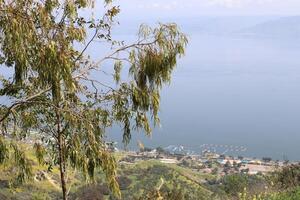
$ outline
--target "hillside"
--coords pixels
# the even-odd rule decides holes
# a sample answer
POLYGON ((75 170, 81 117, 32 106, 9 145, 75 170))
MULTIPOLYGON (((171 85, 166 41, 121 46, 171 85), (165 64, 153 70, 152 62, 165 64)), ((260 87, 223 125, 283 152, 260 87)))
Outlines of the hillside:
MULTIPOLYGON (((292 165, 280 174, 276 174, 275 179, 271 176, 239 174, 229 174, 221 177, 212 173, 205 173, 200 170, 196 170, 194 163, 176 164, 172 164, 164 163, 157 159, 140 160, 135 162, 128 162, 120 161, 129 156, 124 152, 120 153, 115 153, 115 157, 119 160, 118 179, 122 196, 122 200, 149 200, 156 199, 157 195, 161 195, 164 200, 252 200, 298 200, 300 197, 300 180, 300 167, 292 165), (273 184, 269 185, 271 179, 273 184)), ((15 169, 13 163, 8 163, 4 165, 0 166, 0 200, 26 200, 30 199, 37 200, 43 200, 60 199, 59 170, 54 167, 50 172, 46 166, 40 166, 37 161, 32 150, 28 146, 24 145, 24 149, 33 166, 33 179, 24 184, 17 184, 14 180, 15 169)), ((97 184, 87 184, 83 176, 78 172, 70 170, 68 182, 69 199, 74 200, 116 200, 111 193, 106 184, 104 174, 99 171, 96 177, 97 184)), ((212 163, 212 168, 216 167, 217 163, 212 163)))
MULTIPOLYGON (((210 179, 214 176, 197 173, 189 169, 178 166, 174 164, 165 164, 155 160, 150 160, 146 161, 141 161, 135 164, 119 164, 118 180, 122 194, 122 199, 139 199, 145 192, 153 190, 163 181, 164 183, 161 189, 167 191, 183 187, 188 199, 210 199, 212 192, 206 189, 201 183, 205 179, 210 179)), ((23 200, 34 199, 60 199, 60 191, 59 172, 57 168, 53 168, 50 173, 45 166, 40 166, 37 161, 32 150, 27 146, 24 145, 26 149, 26 153, 33 165, 33 179, 24 184, 15 184, 13 175, 15 169, 12 162, 1 166, 0 167, 0 200, 11 199, 23 200)), ((70 199, 80 199, 84 200, 88 199, 92 200, 113 198, 112 197, 109 190, 105 183, 105 176, 99 171, 96 178, 97 184, 86 184, 84 177, 79 173, 74 171, 68 174, 69 178, 68 184, 71 185, 70 192, 70 199)), ((117 154, 116 157, 120 158, 124 156, 123 154, 117 154)))
POLYGON ((203 17, 184 19, 178 19, 176 20, 178 24, 182 26, 182 29, 186 30, 192 33, 199 34, 226 35, 231 34, 236 31, 237 31, 263 23, 277 18, 274 16, 219 16, 215 17, 209 16, 201 16, 203 17))
POLYGON ((242 36, 263 37, 278 38, 295 39, 299 39, 300 37, 300 16, 293 16, 291 17, 283 17, 278 19, 270 20, 266 22, 260 23, 250 27, 244 28, 238 31, 235 31, 235 34, 244 35, 242 36))

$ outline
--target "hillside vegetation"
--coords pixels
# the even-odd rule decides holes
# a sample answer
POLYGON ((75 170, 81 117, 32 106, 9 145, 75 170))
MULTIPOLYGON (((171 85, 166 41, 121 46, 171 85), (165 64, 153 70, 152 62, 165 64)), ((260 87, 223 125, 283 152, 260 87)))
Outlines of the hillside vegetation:
MULTIPOLYGON (((206 179, 212 179, 213 176, 197 173, 174 164, 164 164, 154 159, 149 161, 142 161, 132 165, 128 165, 120 164, 118 171, 118 181, 122 195, 122 199, 139 199, 149 192, 151 192, 161 185, 161 191, 165 192, 178 191, 182 191, 186 199, 209 199, 213 193, 200 184, 201 180, 206 179)), ((0 167, 0 199, 18 199, 23 200, 32 199, 59 199, 61 195, 60 192, 59 171, 57 168, 49 169, 45 166, 39 165, 32 150, 28 146, 24 145, 24 149, 28 158, 33 165, 32 172, 32 179, 24 184, 18 184, 16 174, 16 170, 13 160, 0 167)), ((109 189, 105 183, 105 175, 99 171, 95 179, 97 184, 90 180, 86 180, 83 175, 75 171, 68 174, 68 182, 70 186, 69 191, 71 199, 110 199, 114 198, 109 189)), ((123 156, 116 154, 117 158, 123 156)))
MULTIPOLYGON (((158 160, 147 160, 130 164, 119 163, 118 174, 117 180, 124 200, 149 200, 153 199, 180 200, 208 200, 213 199, 217 200, 226 199, 249 200, 295 200, 300 199, 300 171, 298 165, 292 165, 275 174, 271 174, 267 176, 254 176, 239 174, 227 175, 221 178, 210 174, 206 174, 175 164, 168 164, 162 163, 158 160)), ((14 199, 21 200, 34 199, 38 200, 61 199, 59 176, 59 170, 55 167, 51 169, 39 164, 32 149, 27 145, 21 145, 32 165, 32 179, 23 184, 17 183, 17 172, 14 161, 10 161, 0 167, 0 199, 14 199)), ((71 171, 68 175, 68 190, 70 199, 95 200, 116 200, 106 183, 104 174, 100 171, 96 174, 95 182, 90 180, 86 180, 82 174, 75 171, 71 171)), ((115 157, 119 160, 126 155, 123 153, 115 153, 115 157)))

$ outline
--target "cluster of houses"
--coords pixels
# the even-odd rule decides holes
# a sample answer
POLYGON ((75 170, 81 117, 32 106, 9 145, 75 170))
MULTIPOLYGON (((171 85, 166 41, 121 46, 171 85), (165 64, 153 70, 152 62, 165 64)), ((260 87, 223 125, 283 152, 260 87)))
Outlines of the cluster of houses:
POLYGON ((278 161, 274 161, 270 158, 257 159, 251 158, 245 158, 240 156, 236 157, 230 156, 220 155, 213 153, 208 152, 203 155, 201 159, 202 163, 208 163, 204 169, 203 168, 203 172, 210 173, 216 172, 216 170, 218 174, 222 176, 223 175, 235 173, 245 173, 253 175, 258 174, 265 174, 269 172, 271 172, 284 165, 286 163, 278 161), (213 168, 211 163, 215 164, 213 168))
POLYGON ((177 164, 181 161, 178 161, 185 155, 179 155, 169 154, 165 152, 160 152, 156 150, 158 149, 154 149, 150 151, 127 151, 123 154, 127 155, 120 160, 118 161, 122 164, 133 164, 139 161, 146 160, 154 160, 152 159, 158 160, 163 163, 172 164, 177 164))
POLYGON ((167 164, 176 164, 181 166, 190 168, 197 171, 204 173, 208 173, 223 176, 227 174, 237 173, 258 174, 264 174, 273 171, 287 163, 280 161, 274 161, 270 158, 256 159, 251 158, 237 157, 228 156, 210 152, 205 152, 200 155, 194 155, 176 154, 166 151, 161 148, 160 149, 156 149, 148 149, 144 151, 128 151, 124 152, 125 156, 118 161, 122 164, 133 164, 140 161, 145 160, 152 160, 154 159, 167 164))

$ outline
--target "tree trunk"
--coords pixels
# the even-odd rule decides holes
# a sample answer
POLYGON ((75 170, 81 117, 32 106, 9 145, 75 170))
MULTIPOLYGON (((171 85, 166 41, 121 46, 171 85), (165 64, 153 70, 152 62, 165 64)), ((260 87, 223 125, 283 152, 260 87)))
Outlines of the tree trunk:
POLYGON ((58 141, 59 159, 59 167, 60 173, 61 185, 63 200, 67 200, 67 196, 66 181, 66 174, 65 159, 65 155, 64 157, 65 152, 63 138, 63 133, 61 132, 60 117, 59 112, 57 112, 57 127, 58 141))
POLYGON ((62 136, 60 133, 59 140, 59 165, 60 171, 61 185, 63 196, 63 200, 67 200, 67 196, 66 183, 66 175, 65 166, 64 161, 65 163, 64 156, 64 150, 62 140, 62 136))

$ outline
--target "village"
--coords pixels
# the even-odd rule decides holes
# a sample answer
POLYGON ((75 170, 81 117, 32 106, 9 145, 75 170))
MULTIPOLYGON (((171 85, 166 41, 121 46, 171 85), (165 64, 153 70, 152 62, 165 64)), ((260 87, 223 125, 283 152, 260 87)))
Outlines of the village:
POLYGON ((240 156, 235 157, 227 155, 219 154, 214 152, 206 151, 200 154, 190 155, 182 153, 178 153, 170 152, 160 147, 154 149, 146 148, 141 149, 138 151, 119 151, 125 155, 118 163, 128 165, 134 164, 140 161, 151 160, 156 160, 162 163, 169 164, 173 164, 187 168, 191 169, 198 172, 206 174, 211 174, 220 177, 231 174, 236 174, 240 173, 252 175, 262 175, 276 170, 291 163, 287 161, 272 160, 271 158, 267 157, 261 159, 255 158, 251 158, 240 156))

